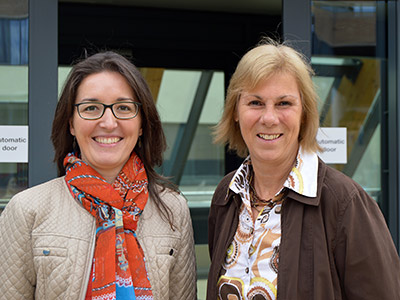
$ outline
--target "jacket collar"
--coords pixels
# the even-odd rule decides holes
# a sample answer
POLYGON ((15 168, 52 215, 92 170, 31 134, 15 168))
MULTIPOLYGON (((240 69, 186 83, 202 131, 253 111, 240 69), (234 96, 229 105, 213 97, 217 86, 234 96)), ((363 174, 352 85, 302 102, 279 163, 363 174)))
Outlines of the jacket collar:
POLYGON ((232 172, 228 174, 223 178, 219 184, 219 185, 214 194, 213 198, 214 204, 220 206, 224 206, 228 204, 234 198, 238 199, 237 202, 241 201, 240 196, 233 192, 229 187, 233 177, 236 172, 237 171, 232 171, 232 172), (234 196, 236 195, 237 197, 234 196))
MULTIPOLYGON (((316 197, 308 197, 304 195, 298 193, 292 189, 288 189, 287 197, 291 199, 307 205, 318 206, 320 202, 320 197, 327 166, 318 158, 318 165, 317 188, 316 197)), ((220 206, 224 206, 234 199, 238 206, 240 204, 241 200, 239 195, 232 191, 229 187, 233 177, 236 171, 233 171, 225 176, 220 183, 221 188, 217 189, 216 194, 214 197, 214 204, 220 206)))

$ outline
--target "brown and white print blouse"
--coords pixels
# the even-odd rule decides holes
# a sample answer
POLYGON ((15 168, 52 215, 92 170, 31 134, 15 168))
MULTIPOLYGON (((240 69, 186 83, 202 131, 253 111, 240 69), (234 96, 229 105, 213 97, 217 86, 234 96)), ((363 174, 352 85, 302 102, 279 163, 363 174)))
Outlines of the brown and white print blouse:
POLYGON ((228 248, 223 266, 223 273, 218 282, 218 299, 224 300, 233 299, 276 299, 279 258, 279 249, 281 237, 281 223, 280 212, 286 189, 291 189, 300 194, 310 197, 315 197, 317 190, 318 156, 314 153, 303 152, 300 148, 296 159, 296 163, 280 191, 275 196, 270 204, 265 206, 259 213, 254 223, 253 221, 250 200, 249 184, 253 171, 250 157, 246 158, 235 174, 230 184, 230 189, 241 196, 242 202, 239 215, 239 222, 234 239, 228 248))

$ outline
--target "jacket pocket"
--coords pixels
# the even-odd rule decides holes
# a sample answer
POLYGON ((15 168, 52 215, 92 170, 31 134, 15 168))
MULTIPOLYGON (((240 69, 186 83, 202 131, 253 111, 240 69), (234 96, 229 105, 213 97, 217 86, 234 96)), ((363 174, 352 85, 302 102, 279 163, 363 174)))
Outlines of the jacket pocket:
POLYGON ((168 246, 161 246, 159 247, 158 247, 156 252, 157 256, 165 256, 170 257, 174 259, 176 258, 178 250, 174 247, 168 246))
POLYGON ((51 247, 37 247, 33 248, 33 252, 36 275, 36 295, 37 299, 59 299, 68 287, 68 279, 64 278, 69 272, 70 264, 67 263, 67 248, 55 247, 51 247))
POLYGON ((67 255, 67 250, 66 248, 50 247, 38 247, 33 249, 33 254, 35 258, 38 257, 64 257, 64 259, 67 255))

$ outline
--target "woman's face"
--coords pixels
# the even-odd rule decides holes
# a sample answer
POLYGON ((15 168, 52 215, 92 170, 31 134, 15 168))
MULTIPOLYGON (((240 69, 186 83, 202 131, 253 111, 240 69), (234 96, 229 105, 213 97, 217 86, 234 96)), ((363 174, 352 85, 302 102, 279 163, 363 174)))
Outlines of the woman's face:
POLYGON ((300 130, 302 115, 302 106, 300 94, 296 80, 293 75, 286 73, 278 73, 263 81, 252 90, 244 91, 239 100, 237 109, 236 120, 239 124, 242 136, 248 148, 253 163, 257 163, 281 164, 290 160, 294 160, 297 153, 299 144, 298 139, 300 130))
MULTIPOLYGON (((70 133, 75 136, 81 151, 81 158, 98 172, 109 182, 108 178, 113 181, 129 158, 131 153, 135 146, 139 137, 142 133, 140 112, 135 118, 122 120, 116 119, 112 113, 111 109, 106 109, 103 116, 99 119, 95 120, 86 120, 81 118, 76 109, 70 122, 70 133)), ((117 72, 112 72, 106 71, 87 76, 81 83, 77 91, 76 104, 86 102, 100 102, 108 105, 122 101, 136 101, 132 90, 125 78, 117 72)))

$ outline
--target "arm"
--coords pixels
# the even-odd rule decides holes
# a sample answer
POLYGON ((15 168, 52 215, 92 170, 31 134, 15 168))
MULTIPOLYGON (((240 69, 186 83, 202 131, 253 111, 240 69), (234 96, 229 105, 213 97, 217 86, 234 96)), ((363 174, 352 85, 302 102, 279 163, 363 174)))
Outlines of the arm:
POLYGON ((227 189, 229 188, 229 184, 232 178, 235 173, 235 170, 224 177, 218 185, 214 193, 212 198, 211 205, 208 218, 208 239, 209 255, 212 262, 213 258, 215 237, 215 228, 218 206, 214 203, 218 203, 225 199, 227 195, 227 189))
POLYGON ((400 265, 399 258, 383 216, 375 201, 372 199, 360 188, 360 190, 354 190, 354 194, 350 196, 352 198, 344 209, 339 220, 337 236, 338 236, 337 243, 335 249, 335 258, 342 286, 342 290, 346 299, 353 300, 367 300, 378 299, 385 300, 400 299, 400 265))
POLYGON ((191 221, 190 212, 185 199, 180 197, 181 203, 180 222, 176 229, 182 234, 174 268, 171 273, 170 284, 170 300, 186 300, 197 299, 196 269, 195 253, 192 222, 191 221))
MULTIPOLYGON (((212 203, 210 209, 210 210, 208 218, 208 246, 210 259, 212 262, 213 257, 214 241, 215 221, 215 217, 216 213, 215 211, 215 207, 212 203)), ((213 199, 215 196, 214 194, 213 199)), ((210 202, 213 203, 213 202, 214 201, 210 202)))
POLYGON ((28 220, 33 217, 28 214, 26 209, 15 196, 9 203, 0 217, 0 299, 5 299, 9 300, 16 299, 34 299, 35 287, 36 283, 31 242, 31 229, 28 220))

